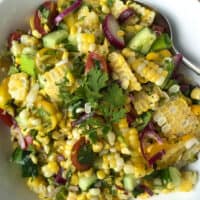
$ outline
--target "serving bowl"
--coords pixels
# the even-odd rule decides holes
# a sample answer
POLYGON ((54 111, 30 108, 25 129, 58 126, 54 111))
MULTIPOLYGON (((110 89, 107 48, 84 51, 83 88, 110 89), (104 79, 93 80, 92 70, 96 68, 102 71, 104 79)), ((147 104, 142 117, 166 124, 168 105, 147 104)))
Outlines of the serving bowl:
MULTIPOLYGON (((200 26, 197 25, 200 17, 200 3, 196 0, 175 0, 171 1, 167 0, 146 0, 142 2, 149 3, 167 14, 172 22, 176 33, 176 40, 177 44, 182 51, 186 55, 198 65, 200 66, 200 59, 199 55, 200 49, 200 36, 200 26)), ((0 199, 7 200, 37 200, 37 198, 26 186, 25 181, 21 178, 20 173, 17 167, 9 162, 11 153, 11 145, 9 135, 9 130, 0 122, 0 185, 0 199)), ((8 34, 16 29, 26 29, 30 15, 39 4, 44 1, 40 0, 29 1, 27 0, 0 0, 0 49, 4 48, 8 34)), ((181 200, 197 200, 200 195, 200 181, 199 183, 192 192, 186 193, 178 193, 153 197, 154 200, 163 200, 167 199, 174 200, 181 198, 181 200)), ((181 72, 185 73, 188 80, 196 84, 200 84, 200 78, 192 72, 188 70, 183 66, 181 68, 181 72)), ((200 160, 190 166, 192 168, 200 171, 200 160)))

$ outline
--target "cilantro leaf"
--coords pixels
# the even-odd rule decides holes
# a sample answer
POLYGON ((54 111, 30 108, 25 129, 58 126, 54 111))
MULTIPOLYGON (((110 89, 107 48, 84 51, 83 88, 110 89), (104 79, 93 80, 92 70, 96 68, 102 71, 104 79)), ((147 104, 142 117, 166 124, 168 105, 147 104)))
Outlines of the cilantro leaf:
POLYGON ((78 156, 78 161, 82 164, 87 164, 92 165, 92 164, 94 160, 94 151, 93 153, 91 144, 86 144, 82 146, 79 151, 78 156))
POLYGON ((123 106, 125 103, 125 95, 123 94, 123 90, 115 83, 111 85, 111 88, 110 86, 105 94, 104 99, 104 100, 111 104, 115 106, 123 106))
POLYGON ((38 175, 38 166, 32 162, 31 158, 29 157, 30 151, 26 151, 19 148, 19 147, 17 148, 16 148, 12 155, 11 160, 13 162, 17 164, 21 165, 22 172, 22 176, 25 177, 34 177, 38 175))
POLYGON ((87 80, 86 84, 88 88, 89 89, 95 93, 99 93, 101 89, 105 88, 106 84, 107 86, 108 77, 107 73, 103 72, 101 69, 97 69, 96 66, 94 69, 93 67, 87 75, 87 80))

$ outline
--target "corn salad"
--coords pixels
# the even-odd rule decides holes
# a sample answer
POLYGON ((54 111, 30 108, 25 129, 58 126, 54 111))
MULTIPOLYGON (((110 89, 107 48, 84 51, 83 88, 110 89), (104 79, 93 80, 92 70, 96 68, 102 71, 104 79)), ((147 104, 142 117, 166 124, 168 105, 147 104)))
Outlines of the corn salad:
POLYGON ((189 90, 182 89, 182 82, 174 78, 173 74, 176 67, 171 50, 171 42, 169 36, 159 24, 155 21, 156 13, 134 1, 112 0, 78 0, 74 1, 62 0, 44 2, 38 8, 30 19, 30 29, 26 31, 20 30, 14 32, 9 35, 7 53, 0 57, 0 66, 7 74, 0 84, 0 117, 10 128, 13 147, 12 162, 19 165, 29 188, 38 195, 39 200, 128 200, 138 198, 142 199, 157 194, 175 192, 190 192, 197 183, 198 173, 188 170, 184 167, 195 161, 200 150, 200 88, 187 84, 189 90))

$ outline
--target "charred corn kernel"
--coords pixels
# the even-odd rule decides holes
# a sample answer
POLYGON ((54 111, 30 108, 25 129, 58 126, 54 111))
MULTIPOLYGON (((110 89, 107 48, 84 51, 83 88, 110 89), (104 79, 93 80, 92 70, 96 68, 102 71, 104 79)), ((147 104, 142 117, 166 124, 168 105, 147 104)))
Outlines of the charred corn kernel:
POLYGON ((139 58, 132 63, 131 68, 142 77, 151 82, 157 84, 155 85, 161 86, 165 80, 168 74, 169 73, 158 65, 152 62, 147 61, 142 58, 139 58))
POLYGON ((106 176, 106 175, 103 170, 101 170, 97 171, 97 174, 96 174, 99 180, 100 179, 101 180, 105 178, 106 176))
POLYGON ((164 134, 167 138, 172 138, 190 133, 191 134, 198 134, 200 125, 198 118, 194 114, 184 98, 178 97, 179 98, 172 99, 168 102, 158 108, 154 115, 154 121, 156 121, 162 128, 162 130, 164 134))
POLYGON ((110 63, 111 68, 113 71, 113 78, 120 81, 121 85, 123 89, 127 89, 130 91, 136 90, 137 91, 141 90, 141 86, 139 82, 137 80, 135 76, 132 72, 128 64, 125 59, 120 53, 114 52, 109 55, 108 59, 110 63))
POLYGON ((71 183, 73 185, 78 185, 79 181, 79 177, 75 174, 73 174, 71 178, 70 184, 71 183))
POLYGON ((152 86, 148 86, 146 87, 144 86, 142 91, 135 93, 134 98, 134 102, 133 100, 134 107, 136 111, 139 115, 149 110, 155 110, 158 105, 160 98, 164 98, 164 95, 160 89, 160 88, 154 85, 152 86))
POLYGON ((200 114, 200 105, 192 105, 191 108, 192 112, 196 115, 199 116, 200 114))
POLYGON ((96 143, 92 145, 92 148, 95 153, 97 153, 101 152, 101 151, 103 148, 103 143, 101 142, 96 142, 96 143))
POLYGON ((198 87, 197 87, 193 89, 190 96, 191 96, 192 99, 196 100, 200 100, 200 88, 198 87))
POLYGON ((48 178, 54 175, 55 174, 57 174, 59 170, 59 167, 57 163, 53 161, 54 162, 50 162, 46 165, 42 166, 42 172, 44 176, 48 178))
POLYGON ((0 108, 5 109, 6 109, 7 105, 7 104, 11 99, 11 97, 8 91, 8 88, 9 78, 6 78, 1 82, 0 87, 0 108))
POLYGON ((128 126, 129 128, 128 123, 126 118, 124 118, 120 120, 118 124, 119 129, 121 129, 128 128, 128 126))
POLYGON ((11 96, 16 102, 20 102, 24 101, 27 95, 29 87, 29 83, 28 76, 26 73, 22 72, 20 73, 18 73, 11 75, 8 83, 8 91, 11 96))

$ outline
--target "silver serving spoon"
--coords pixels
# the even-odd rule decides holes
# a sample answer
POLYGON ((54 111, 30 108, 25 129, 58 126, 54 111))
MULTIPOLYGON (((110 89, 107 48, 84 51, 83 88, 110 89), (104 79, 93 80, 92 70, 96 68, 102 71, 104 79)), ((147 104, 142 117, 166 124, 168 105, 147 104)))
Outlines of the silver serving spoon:
MULTIPOLYGON (((140 4, 140 5, 148 8, 155 11, 157 15, 156 16, 156 20, 155 18, 156 24, 163 26, 170 36, 172 41, 172 47, 173 51, 177 54, 180 54, 180 51, 177 49, 173 40, 174 40, 173 35, 173 31, 172 26, 168 18, 164 15, 159 12, 154 8, 149 5, 139 1, 134 1, 139 4, 140 4)), ((185 65, 187 67, 193 71, 197 74, 200 75, 200 68, 195 65, 183 55, 182 57, 182 61, 185 65)))

